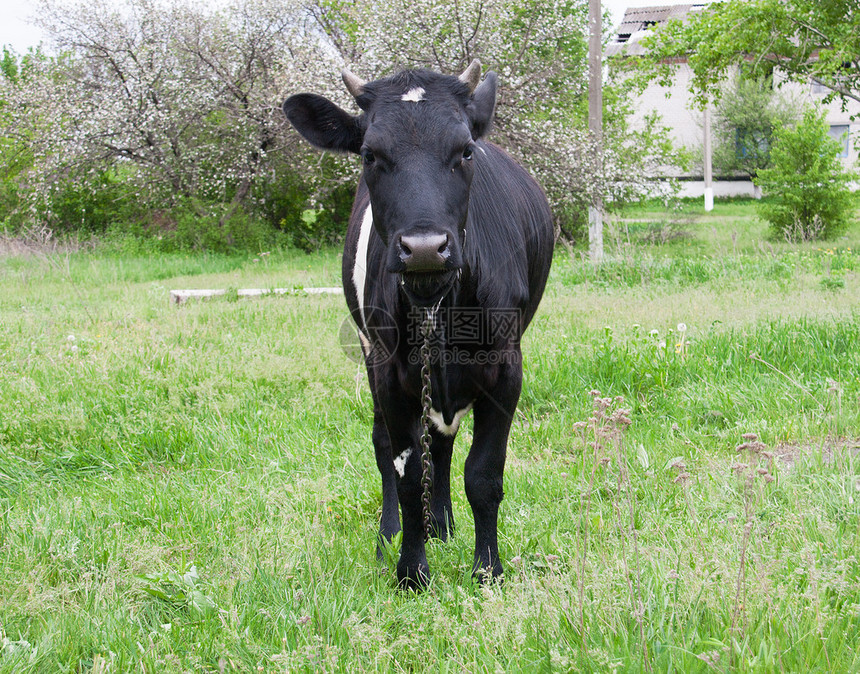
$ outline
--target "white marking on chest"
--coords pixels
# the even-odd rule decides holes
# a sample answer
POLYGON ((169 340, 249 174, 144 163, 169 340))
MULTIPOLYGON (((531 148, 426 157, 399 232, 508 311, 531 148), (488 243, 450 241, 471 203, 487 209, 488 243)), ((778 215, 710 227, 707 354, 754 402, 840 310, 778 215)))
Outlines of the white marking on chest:
POLYGON ((450 425, 445 423, 441 413, 435 409, 431 409, 429 413, 430 419, 439 432, 450 437, 457 433, 460 423, 463 418, 472 408, 471 402, 468 406, 456 412, 450 425))
POLYGON ((361 329, 358 333, 362 350, 365 356, 369 356, 372 349, 372 345, 369 339, 361 329))
POLYGON ((371 205, 368 204, 361 221, 359 235, 355 257, 352 278, 356 293, 361 320, 360 331, 367 332, 364 307, 367 260, 369 241, 373 225, 373 217, 371 205))
POLYGON ((401 100, 407 102, 420 102, 424 100, 425 89, 421 87, 414 87, 402 95, 401 100))
POLYGON ((405 473, 405 467, 407 462, 413 451, 413 448, 407 448, 396 457, 393 461, 395 470, 398 472, 399 477, 403 478, 405 473))

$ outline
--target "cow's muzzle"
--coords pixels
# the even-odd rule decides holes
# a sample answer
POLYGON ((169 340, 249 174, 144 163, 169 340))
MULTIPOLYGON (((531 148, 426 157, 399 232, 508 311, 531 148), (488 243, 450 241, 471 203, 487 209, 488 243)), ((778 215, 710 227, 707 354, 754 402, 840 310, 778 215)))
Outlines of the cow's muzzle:
POLYGON ((459 277, 459 270, 454 270, 441 273, 416 272, 401 274, 401 285, 409 300, 415 306, 430 306, 435 304, 449 292, 459 277))
POLYGON ((402 235, 399 240, 398 256, 403 266, 404 273, 436 273, 444 270, 451 257, 451 243, 449 235, 445 233, 420 233, 409 235, 402 235))
POLYGON ((435 303, 448 292, 459 277, 459 256, 456 251, 450 234, 442 232, 421 232, 400 235, 396 241, 397 269, 401 276, 401 286, 412 304, 418 306, 429 306, 435 303))

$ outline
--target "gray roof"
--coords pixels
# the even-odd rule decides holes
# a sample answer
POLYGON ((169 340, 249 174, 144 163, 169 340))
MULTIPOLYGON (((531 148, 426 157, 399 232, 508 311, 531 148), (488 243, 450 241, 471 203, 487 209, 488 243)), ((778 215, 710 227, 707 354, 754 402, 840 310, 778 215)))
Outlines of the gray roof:
POLYGON ((627 8, 624 17, 615 32, 615 39, 607 46, 606 55, 610 56, 622 53, 626 55, 639 55, 645 52, 639 41, 647 32, 650 28, 664 23, 672 19, 682 19, 691 13, 700 11, 707 5, 700 3, 694 4, 662 5, 656 6, 627 8))

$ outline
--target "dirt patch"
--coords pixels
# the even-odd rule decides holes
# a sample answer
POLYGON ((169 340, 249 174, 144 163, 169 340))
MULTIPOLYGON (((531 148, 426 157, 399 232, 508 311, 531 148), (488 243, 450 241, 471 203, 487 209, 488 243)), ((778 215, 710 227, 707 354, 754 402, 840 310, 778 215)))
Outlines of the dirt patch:
POLYGON ((0 257, 27 256, 46 256, 59 253, 77 252, 84 249, 89 250, 95 247, 95 243, 91 241, 82 241, 75 239, 71 239, 60 241, 54 238, 52 230, 45 228, 33 228, 16 236, 0 235, 0 257))

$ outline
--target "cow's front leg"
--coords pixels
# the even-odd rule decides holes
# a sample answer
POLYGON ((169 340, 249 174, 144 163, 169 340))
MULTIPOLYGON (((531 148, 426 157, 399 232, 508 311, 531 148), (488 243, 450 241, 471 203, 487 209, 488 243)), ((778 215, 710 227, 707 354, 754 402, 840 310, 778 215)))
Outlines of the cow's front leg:
POLYGON ((429 580, 429 567, 426 556, 422 499, 422 465, 420 444, 415 442, 402 451, 395 459, 395 468, 399 478, 397 488, 401 508, 403 532, 400 557, 397 567, 398 584, 405 588, 413 589, 425 586, 429 580))
POLYGON ((396 477, 396 488, 402 516, 402 539, 400 556, 397 567, 398 584, 406 588, 417 588, 426 585, 429 579, 429 568, 426 557, 423 522, 421 477, 422 473, 418 410, 411 406, 402 397, 397 400, 389 400, 381 405, 389 435, 394 472, 396 477))
POLYGON ((380 409, 375 405, 372 437, 373 441, 377 466, 380 472, 382 484, 382 509, 379 530, 379 539, 377 545, 377 557, 379 561, 383 559, 382 545, 390 542, 393 536, 401 530, 395 466, 392 460, 392 451, 387 429, 380 409))
POLYGON ((444 542, 454 533, 454 522, 451 498, 450 477, 451 462, 453 450, 454 436, 444 434, 434 430, 432 434, 431 454, 432 458, 433 480, 431 503, 431 534, 444 542))
POLYGON ((481 579, 501 577, 503 569, 499 556, 497 528, 499 507, 503 497, 503 476, 509 431, 520 393, 522 378, 521 361, 515 363, 502 366, 496 384, 477 400, 474 406, 474 440, 465 464, 465 490, 474 515, 475 531, 475 545, 473 575, 481 579))

